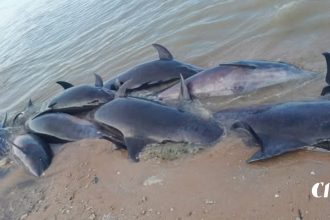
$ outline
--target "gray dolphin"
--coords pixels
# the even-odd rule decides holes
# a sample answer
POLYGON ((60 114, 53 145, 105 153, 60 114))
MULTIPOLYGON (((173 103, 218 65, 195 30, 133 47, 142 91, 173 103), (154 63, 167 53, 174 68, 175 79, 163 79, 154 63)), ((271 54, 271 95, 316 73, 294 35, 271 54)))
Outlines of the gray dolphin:
POLYGON ((67 89, 52 99, 48 104, 48 108, 54 111, 71 112, 80 112, 85 110, 89 110, 100 105, 110 101, 114 98, 114 92, 103 87, 103 83, 102 79, 99 75, 95 74, 95 86, 87 85, 72 86, 70 87, 67 82, 60 81, 57 83, 67 89), (68 85, 64 85, 65 82, 68 85))
POLYGON ((25 135, 20 135, 15 138, 12 144, 12 152, 15 158, 19 160, 30 173, 36 176, 40 176, 49 166, 51 162, 52 158, 52 153, 47 143, 46 143, 41 139, 37 136, 32 134, 23 134, 25 135))
POLYGON ((228 125, 233 123, 231 127, 233 130, 247 133, 250 138, 249 142, 259 145, 260 149, 246 162, 252 162, 266 159, 310 146, 314 146, 320 148, 330 150, 329 144, 330 136, 330 101, 318 99, 311 101, 299 101, 276 104, 265 105, 223 110, 215 113, 214 117, 223 123, 228 125))
MULTIPOLYGON (((203 71, 193 76, 186 79, 186 82, 191 95, 196 98, 214 97, 219 96, 238 95, 250 92, 265 87, 297 79, 311 77, 315 74, 305 71, 293 65, 287 63, 259 60, 244 60, 242 61, 237 61, 220 65, 203 71)), ((158 94, 158 98, 164 101, 171 100, 176 100, 178 97, 180 86, 178 84, 158 94)))
POLYGON ((188 64, 175 60, 172 55, 164 46, 157 44, 151 44, 157 51, 159 55, 159 59, 141 64, 107 81, 104 86, 109 89, 119 89, 119 96, 125 96, 127 90, 134 90, 143 88, 148 89, 152 87, 157 88, 161 90, 167 88, 175 83, 179 82, 181 73, 185 79, 203 70, 202 68, 188 64))
POLYGON ((95 138, 106 138, 106 136, 110 138, 111 135, 107 135, 100 130, 97 126, 90 122, 86 120, 70 115, 66 113, 50 113, 44 112, 29 120, 26 124, 27 130, 31 132, 46 137, 48 142, 54 142, 52 143, 61 142, 67 142, 80 140, 84 139, 95 138))
MULTIPOLYGON (((111 130, 117 130, 120 135, 116 138, 127 148, 129 156, 133 161, 138 161, 139 154, 146 145, 154 143, 175 142, 182 142, 203 145, 210 145, 217 141, 224 133, 223 129, 213 120, 199 117, 189 112, 184 111, 152 101, 139 98, 118 98, 100 107, 94 114, 94 120, 106 128, 111 128, 111 130)), ((182 94, 181 97, 187 97, 187 94, 182 94)), ((184 88, 181 92, 187 92, 184 88)))

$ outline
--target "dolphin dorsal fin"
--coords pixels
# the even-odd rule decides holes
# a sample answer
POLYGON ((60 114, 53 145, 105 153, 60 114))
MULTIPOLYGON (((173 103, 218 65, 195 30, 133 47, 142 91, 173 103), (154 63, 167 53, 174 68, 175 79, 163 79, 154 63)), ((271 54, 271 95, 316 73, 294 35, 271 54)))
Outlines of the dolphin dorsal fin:
POLYGON ((330 85, 330 54, 329 52, 325 52, 324 54, 323 52, 324 58, 325 56, 327 66, 326 79, 325 78, 326 83, 330 85))
POLYGON ((168 49, 163 46, 159 44, 152 44, 152 45, 157 51, 159 55, 159 59, 162 60, 173 60, 173 56, 169 51, 168 49))
POLYGON ((63 87, 64 90, 65 88, 65 90, 74 86, 74 85, 68 82, 62 81, 57 81, 56 83, 63 87))
POLYGON ((185 102, 193 100, 191 98, 191 94, 190 96, 189 90, 181 73, 180 76, 180 91, 179 98, 180 102, 185 102))
POLYGON ((97 87, 102 88, 103 86, 103 81, 100 75, 99 75, 95 73, 94 72, 95 80, 95 87, 97 87))
POLYGON ((321 96, 324 96, 328 94, 329 92, 330 94, 330 86, 326 86, 322 89, 321 94, 321 96))
POLYGON ((5 116, 2 122, 2 128, 5 128, 6 127, 7 119, 8 115, 6 111, 5 116))
POLYGON ((27 108, 29 108, 33 106, 33 103, 31 97, 28 102, 28 104, 27 108))

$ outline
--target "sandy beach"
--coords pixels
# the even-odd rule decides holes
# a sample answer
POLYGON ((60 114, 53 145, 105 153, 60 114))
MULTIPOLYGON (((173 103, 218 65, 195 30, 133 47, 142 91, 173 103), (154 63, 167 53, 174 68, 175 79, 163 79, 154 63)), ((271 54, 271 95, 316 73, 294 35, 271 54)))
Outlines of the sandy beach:
MULTIPOLYGON (((213 148, 205 150, 194 155, 187 155, 180 159, 172 160, 150 159, 135 163, 128 160, 126 151, 113 150, 107 141, 97 140, 90 140, 67 144, 54 160, 52 165, 41 179, 28 177, 26 181, 16 185, 16 190, 4 193, 4 198, 14 200, 6 207, 2 207, 8 215, 21 219, 101 219, 105 220, 126 219, 189 219, 193 220, 210 219, 325 219, 330 217, 330 211, 326 208, 330 205, 330 200, 325 198, 314 198, 311 194, 311 189, 314 184, 321 181, 327 182, 330 165, 330 154, 310 151, 300 151, 267 161, 247 165, 245 161, 257 148, 248 148, 238 138, 230 137, 213 148)), ((7 181, 13 180, 21 175, 26 175, 23 170, 16 170, 7 181)))

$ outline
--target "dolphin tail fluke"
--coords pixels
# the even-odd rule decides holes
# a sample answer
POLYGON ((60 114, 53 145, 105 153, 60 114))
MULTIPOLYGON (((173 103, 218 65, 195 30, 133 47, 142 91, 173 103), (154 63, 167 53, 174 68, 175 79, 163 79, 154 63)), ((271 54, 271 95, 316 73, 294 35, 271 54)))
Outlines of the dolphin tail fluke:
POLYGON ((327 66, 326 79, 326 81, 325 79, 326 83, 330 85, 330 53, 328 52, 324 52, 326 53, 323 53, 324 58, 325 56, 327 66))
POLYGON ((64 81, 57 81, 56 83, 58 84, 65 90, 69 88, 74 87, 74 85, 68 82, 64 81))
POLYGON ((157 51, 159 55, 159 59, 162 60, 173 60, 173 56, 169 51, 168 49, 163 46, 159 44, 152 44, 152 45, 157 51))
POLYGON ((125 138, 125 144, 127 148, 129 157, 132 161, 137 162, 139 161, 139 155, 140 153, 147 144, 148 144, 146 140, 138 138, 125 138))

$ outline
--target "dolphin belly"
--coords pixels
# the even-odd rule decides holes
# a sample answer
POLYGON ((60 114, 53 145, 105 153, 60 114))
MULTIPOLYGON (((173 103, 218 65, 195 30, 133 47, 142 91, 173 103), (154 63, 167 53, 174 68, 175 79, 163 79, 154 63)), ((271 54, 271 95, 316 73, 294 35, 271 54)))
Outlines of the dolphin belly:
MULTIPOLYGON (((286 63, 269 61, 264 61, 253 60, 249 61, 240 61, 224 64, 220 64, 219 66, 202 71, 193 76, 186 79, 186 82, 192 96, 198 98, 212 97, 234 95, 239 95, 247 93, 266 87, 278 84, 292 80, 311 77, 316 75, 310 72, 302 70, 292 65, 286 63)), ((158 94, 158 98, 162 100, 170 100, 177 99, 180 88, 179 84, 174 86, 158 94)))

